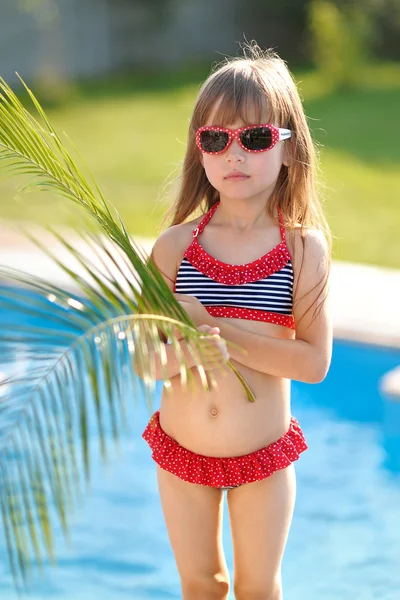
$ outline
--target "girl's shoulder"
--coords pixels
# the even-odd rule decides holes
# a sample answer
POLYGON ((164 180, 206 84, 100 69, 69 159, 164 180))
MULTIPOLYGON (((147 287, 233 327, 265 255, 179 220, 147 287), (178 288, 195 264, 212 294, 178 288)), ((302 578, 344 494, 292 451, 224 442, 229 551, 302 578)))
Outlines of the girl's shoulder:
POLYGON ((158 250, 167 251, 184 252, 191 242, 193 238, 193 232, 202 220, 202 216, 195 219, 181 224, 169 226, 164 232, 162 232, 156 240, 153 248, 158 250))
POLYGON ((326 237, 322 230, 309 227, 303 227, 299 224, 290 229, 286 229, 286 241, 290 252, 293 249, 293 253, 302 252, 309 248, 310 250, 324 253, 328 251, 328 245, 326 237))
POLYGON ((152 251, 152 258, 158 267, 164 274, 168 274, 169 278, 174 279, 186 250, 190 245, 193 239, 193 232, 201 221, 202 216, 191 221, 176 225, 171 226, 164 231, 155 241, 152 251))
POLYGON ((295 275, 302 271, 325 271, 329 269, 330 257, 330 248, 326 237, 322 230, 309 227, 301 227, 300 225, 286 231, 286 242, 292 259, 295 275))

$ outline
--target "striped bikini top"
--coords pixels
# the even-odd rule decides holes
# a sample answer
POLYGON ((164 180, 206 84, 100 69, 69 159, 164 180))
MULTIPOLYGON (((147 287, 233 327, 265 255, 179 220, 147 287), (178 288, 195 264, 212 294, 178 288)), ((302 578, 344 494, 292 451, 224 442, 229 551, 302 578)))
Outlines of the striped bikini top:
POLYGON ((203 304, 210 315, 217 317, 226 317, 268 322, 295 329, 295 323, 292 315, 293 301, 293 268, 286 242, 282 216, 279 212, 281 238, 281 242, 261 258, 245 265, 235 265, 224 263, 207 253, 197 239, 219 206, 217 202, 204 217, 199 225, 193 232, 193 240, 185 252, 176 277, 175 292, 196 297, 203 304))

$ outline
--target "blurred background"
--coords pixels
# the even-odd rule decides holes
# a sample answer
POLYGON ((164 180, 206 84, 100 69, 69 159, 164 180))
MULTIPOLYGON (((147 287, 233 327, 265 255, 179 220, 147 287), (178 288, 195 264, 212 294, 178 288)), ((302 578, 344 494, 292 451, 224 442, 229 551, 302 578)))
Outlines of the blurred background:
MULTIPOLYGON (((0 75, 17 90, 17 71, 44 104, 58 131, 65 131, 80 151, 106 197, 115 204, 133 235, 156 236, 170 198, 163 184, 170 173, 176 172, 183 156, 189 116, 199 84, 209 72, 211 65, 227 55, 236 55, 239 41, 255 39, 263 47, 273 47, 288 63, 299 84, 312 131, 321 151, 321 192, 334 237, 334 258, 395 267, 400 266, 399 206, 400 178, 400 117, 400 0, 241 0, 0 0, 0 75)), ((61 199, 40 194, 20 200, 16 181, 0 181, 0 217, 74 225, 81 218, 61 199)))
MULTIPOLYGON (((297 464, 298 487, 296 510, 284 561, 285 599, 398 600, 400 587, 399 555, 400 457, 400 370, 382 392, 382 377, 388 377, 400 363, 399 282, 400 269, 400 0, 0 0, 0 75, 27 102, 15 72, 19 73, 39 98, 59 133, 65 132, 81 154, 106 198, 114 203, 133 237, 156 237, 173 192, 166 182, 178 170, 184 154, 189 117, 198 88, 214 63, 239 52, 239 42, 255 39, 263 47, 273 47, 288 63, 298 83, 321 159, 320 190, 333 237, 335 303, 344 329, 336 329, 332 366, 326 380, 318 386, 292 382, 293 413, 302 425, 311 450, 297 464)), ((69 547, 64 544, 60 527, 56 530, 58 566, 37 577, 29 598, 39 600, 45 598, 162 600, 180 598, 179 579, 162 517, 154 465, 141 433, 149 417, 142 402, 130 408, 133 432, 125 442, 123 455, 105 468, 100 457, 96 424, 89 434, 93 459, 92 484, 84 507, 74 515, 69 547)), ((18 180, 0 179, 0 265, 16 251, 19 268, 29 268, 53 282, 53 271, 14 238, 10 225, 16 221, 72 226, 82 223, 82 212, 71 210, 71 202, 46 193, 20 196, 18 180)), ((14 588, 0 527, 0 597, 5 600, 19 599, 14 588)), ((0 310, 0 322, 14 327, 21 314, 13 309, 0 310)), ((226 513, 223 530, 229 569, 234 564, 226 513)), ((23 348, 16 348, 13 366, 23 372, 27 367, 23 348)), ((0 348, 0 382, 5 372, 4 348, 0 348)), ((7 421, 0 429, 3 452, 7 421)))

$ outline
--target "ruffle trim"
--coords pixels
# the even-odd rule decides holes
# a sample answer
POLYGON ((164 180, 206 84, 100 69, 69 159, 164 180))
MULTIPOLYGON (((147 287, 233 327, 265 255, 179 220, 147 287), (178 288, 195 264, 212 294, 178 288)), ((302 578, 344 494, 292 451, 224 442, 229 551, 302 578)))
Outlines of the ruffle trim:
POLYGON ((243 265, 233 265, 220 261, 207 253, 199 243, 196 236, 190 245, 187 249, 184 255, 191 264, 199 271, 215 281, 228 285, 237 285, 254 282, 265 278, 280 270, 287 265, 291 258, 288 250, 285 241, 281 242, 266 254, 260 258, 250 263, 243 265))
POLYGON ((162 430, 159 419, 159 410, 151 418, 142 436, 152 449, 152 458, 163 469, 177 476, 186 482, 219 488, 235 486, 262 480, 268 477, 278 470, 285 468, 298 459, 301 453, 308 448, 304 436, 296 419, 292 416, 289 430, 281 438, 264 448, 250 454, 231 458, 208 457, 196 454, 184 448, 162 430))
POLYGON ((294 329, 296 329, 294 318, 290 315, 285 315, 274 312, 269 312, 256 309, 251 309, 239 307, 211 306, 205 306, 205 308, 210 315, 216 317, 235 318, 247 320, 253 320, 271 323, 294 329))

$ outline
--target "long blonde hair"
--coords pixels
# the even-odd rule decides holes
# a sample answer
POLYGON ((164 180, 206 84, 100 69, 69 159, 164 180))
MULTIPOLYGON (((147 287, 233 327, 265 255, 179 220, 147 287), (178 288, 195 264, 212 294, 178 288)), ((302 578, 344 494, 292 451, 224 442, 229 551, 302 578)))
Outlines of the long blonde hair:
MULTIPOLYGON (((331 237, 317 191, 317 168, 316 149, 312 139, 300 96, 293 78, 284 61, 272 50, 263 51, 254 43, 242 45, 243 56, 226 59, 216 67, 201 87, 195 104, 189 127, 187 146, 182 169, 178 179, 178 194, 167 216, 171 225, 183 223, 200 208, 205 213, 219 200, 219 193, 208 181, 200 159, 200 153, 196 145, 196 130, 207 122, 208 117, 218 101, 214 122, 220 125, 233 123, 239 118, 247 124, 250 111, 258 117, 258 122, 265 122, 266 117, 277 126, 290 129, 292 133, 292 138, 284 143, 288 145, 289 166, 282 165, 275 187, 268 201, 267 208, 268 214, 278 222, 278 208, 283 215, 285 226, 289 231, 300 227, 302 241, 307 228, 319 230, 324 234, 330 251, 331 237)), ((327 285, 325 280, 321 294, 327 285)))

